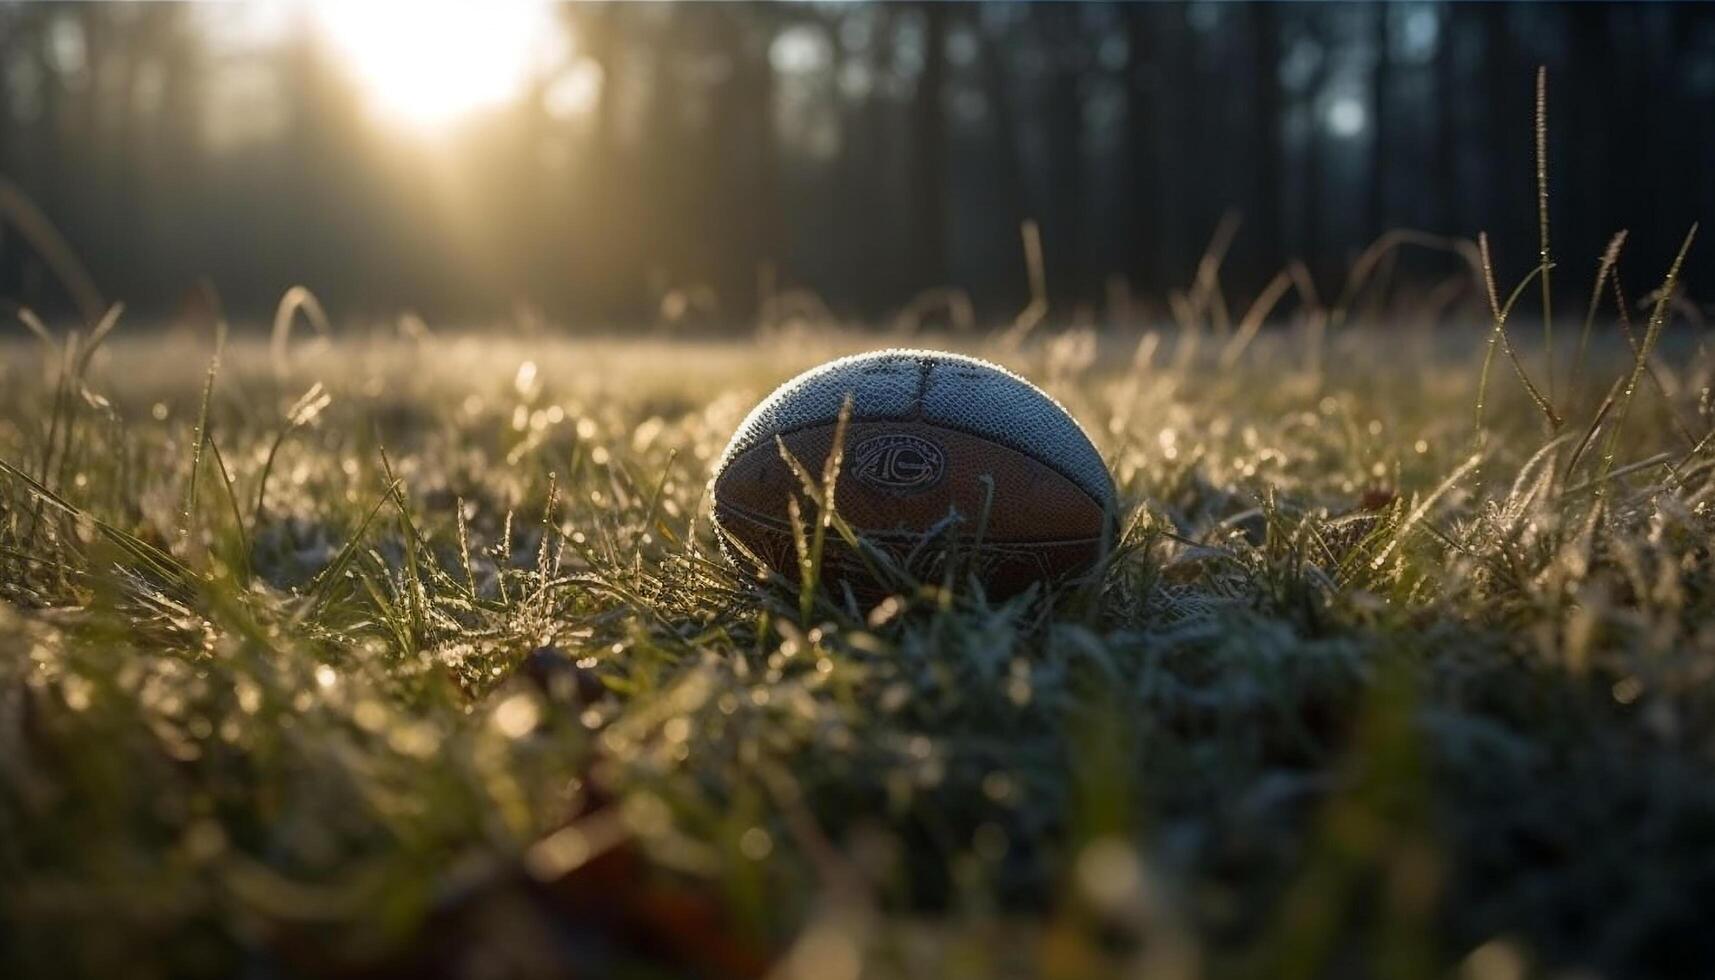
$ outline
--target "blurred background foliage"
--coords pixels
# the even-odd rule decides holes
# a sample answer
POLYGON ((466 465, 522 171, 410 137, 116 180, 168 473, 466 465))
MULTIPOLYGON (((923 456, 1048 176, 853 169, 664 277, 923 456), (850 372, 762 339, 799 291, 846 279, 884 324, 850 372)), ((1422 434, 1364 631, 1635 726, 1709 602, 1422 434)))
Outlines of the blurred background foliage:
MULTIPOLYGON (((1663 268, 1686 225, 1715 205, 1715 8, 1690 4, 1185 4, 553 4, 504 3, 345 4, 0 3, 0 176, 63 234, 103 296, 160 319, 217 301, 236 319, 264 316, 289 285, 308 284, 338 317, 391 317, 410 309, 432 322, 512 316, 612 325, 671 318, 706 329, 750 324, 812 294, 844 318, 871 319, 941 285, 966 289, 979 319, 1008 315, 1028 298, 1019 224, 1040 221, 1051 297, 1061 316, 1139 320, 1162 314, 1165 289, 1188 281, 1224 214, 1240 217, 1224 279, 1247 295, 1297 257, 1324 291, 1379 231, 1403 225, 1467 237, 1487 228, 1514 277, 1534 263, 1536 229, 1531 130, 1532 71, 1545 64, 1555 85, 1550 151, 1561 284, 1583 294, 1607 237, 1628 227, 1637 268, 1663 268)), ((0 298, 48 311, 70 311, 74 301, 14 215, 0 230, 0 298)), ((1406 256, 1396 273, 1420 283, 1460 268, 1453 256, 1406 256)), ((1686 276, 1694 293, 1715 259, 1705 253, 1686 276)))

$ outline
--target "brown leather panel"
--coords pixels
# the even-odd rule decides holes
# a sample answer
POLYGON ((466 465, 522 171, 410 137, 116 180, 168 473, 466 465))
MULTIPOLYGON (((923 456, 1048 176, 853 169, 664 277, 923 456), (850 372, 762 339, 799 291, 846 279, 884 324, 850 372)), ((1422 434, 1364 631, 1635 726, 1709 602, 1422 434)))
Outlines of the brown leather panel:
MULTIPOLYGON (((1016 595, 1036 583, 1047 585, 1090 568, 1101 555, 1102 540, 1097 538, 1054 542, 1036 542, 1008 545, 986 541, 979 555, 964 554, 959 560, 961 569, 978 573, 989 595, 998 599, 1016 595)), ((718 505, 715 509, 716 526, 723 536, 730 535, 790 581, 798 581, 796 551, 790 529, 765 518, 718 505)), ((825 541, 821 578, 837 595, 842 585, 849 585, 857 597, 879 597, 881 590, 861 560, 831 531, 825 541)), ((867 540, 893 558, 895 564, 923 583, 940 583, 948 556, 945 548, 924 549, 912 559, 917 541, 866 536, 867 540)))
MULTIPOLYGON (((1106 516, 1097 502, 1053 468, 1027 455, 972 435, 916 421, 853 421, 848 428, 844 464, 835 494, 838 511, 856 530, 902 556, 954 510, 965 518, 958 535, 968 543, 975 535, 987 492, 983 476, 993 477, 993 494, 980 564, 993 593, 1003 595, 1019 591, 1033 581, 1056 578, 1091 564, 1100 552, 1106 516)), ((771 441, 756 446, 731 461, 714 482, 716 524, 792 578, 796 563, 786 512, 786 499, 801 486, 771 441)), ((819 477, 835 428, 831 423, 798 430, 782 437, 792 454, 819 477)), ((831 535, 827 569, 832 580, 861 567, 831 535)))

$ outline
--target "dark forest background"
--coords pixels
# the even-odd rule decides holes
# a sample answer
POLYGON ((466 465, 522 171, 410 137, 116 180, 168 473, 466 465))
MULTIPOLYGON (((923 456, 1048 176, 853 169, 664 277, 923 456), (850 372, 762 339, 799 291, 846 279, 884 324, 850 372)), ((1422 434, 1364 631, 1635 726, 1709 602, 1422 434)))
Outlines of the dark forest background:
MULTIPOLYGON (((811 290, 841 316, 877 318, 937 285, 967 289, 981 318, 1008 316, 1028 295, 1019 223, 1039 221, 1055 311, 1103 317, 1126 295, 1136 310, 1159 311, 1167 289, 1186 284, 1224 214, 1240 219, 1224 275, 1235 290, 1257 289, 1290 259, 1302 257, 1321 290, 1331 290, 1357 250, 1392 226, 1494 238, 1505 279, 1537 261, 1532 111, 1535 68, 1548 67, 1557 284, 1582 291, 1610 234, 1629 228, 1628 267, 1657 274, 1691 222, 1715 212, 1715 7, 1695 4, 1411 4, 748 4, 570 5, 552 22, 569 37, 564 60, 537 73, 516 103, 482 113, 437 141, 412 140, 370 118, 346 69, 305 17, 265 41, 224 41, 207 6, 171 4, 0 4, 0 176, 64 235, 102 296, 163 317, 215 296, 233 318, 264 316, 291 284, 309 285, 336 317, 419 313, 433 322, 528 314, 580 324, 646 322, 668 314, 712 325, 753 323, 769 296, 811 290)), ((0 298, 63 314, 74 304, 14 210, 0 233, 0 298)), ((1457 270, 1457 259, 1425 253, 1400 266, 1404 281, 1426 283, 1457 270)), ((1714 266, 1706 249, 1687 276, 1694 299, 1714 266)))

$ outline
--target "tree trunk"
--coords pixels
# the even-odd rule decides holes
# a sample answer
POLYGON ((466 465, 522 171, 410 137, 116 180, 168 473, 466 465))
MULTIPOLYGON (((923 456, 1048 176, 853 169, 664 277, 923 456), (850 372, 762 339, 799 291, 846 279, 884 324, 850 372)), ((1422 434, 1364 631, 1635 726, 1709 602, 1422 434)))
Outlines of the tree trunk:
POLYGON ((1461 96, 1456 59, 1455 15, 1452 6, 1442 9, 1433 66, 1434 74, 1433 101, 1437 108, 1432 181, 1436 189, 1437 212, 1430 226, 1451 233, 1468 234, 1463 218, 1458 167, 1459 136, 1456 110, 1461 96))
POLYGON ((1050 296, 1059 303, 1089 299, 1089 278, 1085 252, 1087 185, 1083 115, 1084 83, 1079 32, 1080 8, 1069 4, 1052 4, 1041 7, 1049 49, 1050 64, 1044 111, 1045 116, 1047 181, 1050 199, 1043 232, 1050 296))
POLYGON ((1533 128, 1530 113, 1529 76, 1516 68, 1509 7, 1501 4, 1473 4, 1477 30, 1483 35, 1482 82, 1478 96, 1485 101, 1485 143, 1482 155, 1489 167, 1482 181, 1484 208, 1478 216, 1480 226, 1498 238, 1497 245, 1529 248, 1528 254, 1535 254, 1534 222, 1528 218, 1534 211, 1534 184, 1528 160, 1533 128))
POLYGON ((913 248, 906 250, 916 255, 915 267, 909 272, 920 289, 945 284, 948 264, 949 208, 947 181, 947 126, 945 106, 947 7, 931 0, 918 6, 924 29, 924 60, 913 97, 911 119, 912 150, 911 191, 914 202, 911 223, 913 248))
POLYGON ((1145 4, 1130 4, 1124 8, 1128 60, 1126 78, 1124 146, 1126 171, 1127 241, 1127 265, 1137 289, 1156 290, 1165 286, 1162 274, 1164 255, 1161 244, 1166 232, 1163 209, 1163 171, 1157 131, 1161 123, 1157 109, 1162 73, 1158 61, 1160 54, 1157 42, 1158 8, 1145 4))
POLYGON ((1283 99, 1280 76, 1279 14, 1276 5, 1260 2, 1252 7, 1253 81, 1255 86, 1253 140, 1254 189, 1253 194, 1252 237, 1257 243, 1265 265, 1278 265, 1284 261, 1281 196, 1284 192, 1281 125, 1283 99))
POLYGON ((1303 110, 1307 116, 1304 132, 1302 176, 1303 186, 1300 202, 1302 216, 1300 242, 1302 257, 1320 290, 1328 282, 1325 275, 1327 263, 1323 254, 1325 217, 1324 189, 1328 140, 1325 136, 1320 101, 1329 73, 1329 57, 1325 52, 1305 87, 1303 110))
POLYGON ((1374 19, 1372 41, 1374 56, 1370 113, 1370 152, 1365 236, 1375 237, 1386 231, 1392 219, 1389 209, 1388 182, 1389 141, 1392 133, 1389 99, 1392 81, 1391 35, 1392 5, 1376 4, 1373 11, 1374 19))
MULTIPOLYGON (((984 91, 990 114, 997 196, 1001 215, 1000 232, 1008 243, 1017 243, 1020 228, 1026 219, 1035 217, 1025 180, 1020 150, 1017 113, 1003 50, 1003 40, 986 31, 982 33, 981 63, 984 91)), ((1025 295, 1021 289, 1011 298, 1015 302, 1025 295)))

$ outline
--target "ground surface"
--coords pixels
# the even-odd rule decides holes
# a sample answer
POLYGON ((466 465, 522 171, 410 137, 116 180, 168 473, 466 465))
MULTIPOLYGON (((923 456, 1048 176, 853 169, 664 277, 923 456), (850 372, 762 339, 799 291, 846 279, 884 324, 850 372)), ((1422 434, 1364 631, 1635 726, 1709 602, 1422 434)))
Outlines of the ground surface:
POLYGON ((1175 333, 1040 336, 1020 349, 966 342, 1045 385, 1084 422, 1116 473, 1130 530, 1102 579, 1055 596, 990 606, 959 582, 865 609, 750 584, 713 550, 702 497, 710 463, 747 408, 785 377, 830 355, 889 343, 876 335, 810 334, 750 343, 457 339, 300 341, 282 365, 249 340, 227 346, 202 412, 212 340, 116 335, 87 360, 19 342, 0 357, 0 975, 510 975, 747 975, 772 966, 798 976, 1353 976, 1698 975, 1715 965, 1715 736, 1711 476, 1702 393, 1715 365, 1683 322, 1664 331, 1657 363, 1585 439, 1604 395, 1633 365, 1618 341, 1602 345, 1573 391, 1565 354, 1551 395, 1558 435, 1497 354, 1477 427, 1486 331, 1267 333, 1244 353, 1175 333))

